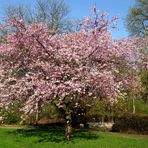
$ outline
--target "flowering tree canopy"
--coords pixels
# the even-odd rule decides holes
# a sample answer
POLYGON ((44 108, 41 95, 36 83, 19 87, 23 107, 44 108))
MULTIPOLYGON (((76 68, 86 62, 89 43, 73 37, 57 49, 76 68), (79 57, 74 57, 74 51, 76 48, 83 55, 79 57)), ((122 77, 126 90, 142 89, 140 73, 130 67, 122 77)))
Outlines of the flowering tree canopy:
MULTIPOLYGON (((71 102, 76 106, 79 102, 79 100, 97 97, 112 102, 116 96, 121 95, 123 90, 132 86, 131 74, 137 69, 137 64, 142 62, 143 55, 140 53, 141 45, 136 45, 138 38, 133 38, 117 40, 113 40, 109 31, 108 30, 108 24, 117 18, 114 18, 110 21, 105 18, 106 13, 100 14, 97 13, 96 8, 93 9, 95 13, 92 19, 87 17, 81 25, 83 25, 83 29, 78 32, 74 32, 66 34, 62 34, 58 35, 54 34, 54 30, 49 30, 47 24, 36 24, 26 25, 23 21, 12 18, 6 26, 7 27, 11 28, 12 32, 8 34, 4 41, 0 45, 0 77, 1 81, 0 86, 0 106, 8 104, 15 99, 19 100, 24 99, 25 103, 23 110, 26 114, 34 112, 36 102, 43 106, 48 103, 56 100, 56 107, 65 109, 67 100, 71 102)), ((5 26, 1 26, 1 28, 5 26)))

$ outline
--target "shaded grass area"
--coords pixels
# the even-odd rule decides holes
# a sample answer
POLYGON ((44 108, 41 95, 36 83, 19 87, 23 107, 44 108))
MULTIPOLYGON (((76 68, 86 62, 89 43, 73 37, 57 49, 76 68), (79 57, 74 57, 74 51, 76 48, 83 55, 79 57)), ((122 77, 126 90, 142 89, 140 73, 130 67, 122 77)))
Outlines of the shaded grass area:
POLYGON ((124 134, 120 134, 106 133, 95 131, 82 131, 78 130, 74 132, 74 138, 72 141, 68 142, 63 139, 64 135, 64 130, 54 127, 51 128, 47 127, 34 127, 34 128, 14 129, 8 129, 0 128, 0 148, 127 148, 125 147, 132 148, 147 148, 148 146, 148 136, 128 135, 124 134))

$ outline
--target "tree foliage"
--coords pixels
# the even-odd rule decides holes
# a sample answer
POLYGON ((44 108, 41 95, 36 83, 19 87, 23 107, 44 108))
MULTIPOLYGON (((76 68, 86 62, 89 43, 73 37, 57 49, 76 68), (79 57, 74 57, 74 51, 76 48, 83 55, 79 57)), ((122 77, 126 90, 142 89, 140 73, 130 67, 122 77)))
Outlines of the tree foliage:
POLYGON ((126 26, 128 30, 131 34, 131 35, 146 36, 148 35, 148 1, 146 0, 137 0, 135 5, 129 9, 129 14, 128 14, 126 22, 126 26))

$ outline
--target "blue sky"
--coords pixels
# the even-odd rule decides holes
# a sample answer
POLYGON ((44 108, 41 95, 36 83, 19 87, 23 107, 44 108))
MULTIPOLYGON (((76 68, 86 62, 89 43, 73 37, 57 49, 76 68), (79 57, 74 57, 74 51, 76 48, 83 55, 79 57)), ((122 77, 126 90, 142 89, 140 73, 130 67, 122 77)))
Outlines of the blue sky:
MULTIPOLYGON (((91 6, 95 4, 97 5, 97 9, 101 10, 106 11, 108 12, 110 16, 117 16, 121 19, 118 20, 118 29, 113 30, 112 34, 113 36, 113 38, 120 38, 127 37, 128 35, 128 33, 125 28, 124 23, 125 18, 128 12, 129 7, 133 6, 136 0, 65 0, 65 1, 70 7, 71 12, 70 13, 70 17, 74 19, 82 18, 86 16, 90 16, 91 15, 90 10, 91 10, 91 6)), ((3 8, 10 4, 15 4, 19 3, 24 4, 31 8, 35 2, 37 0, 0 0, 0 16, 2 16, 3 12, 3 8)))

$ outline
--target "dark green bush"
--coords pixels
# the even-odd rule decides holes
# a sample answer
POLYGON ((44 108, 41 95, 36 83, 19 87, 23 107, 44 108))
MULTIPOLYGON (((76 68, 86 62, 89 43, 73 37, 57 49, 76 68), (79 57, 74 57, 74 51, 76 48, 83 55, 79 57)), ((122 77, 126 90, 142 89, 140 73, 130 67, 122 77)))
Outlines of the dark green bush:
POLYGON ((114 124, 112 128, 112 131, 115 132, 120 132, 133 133, 148 134, 148 117, 147 115, 131 114, 127 114, 125 115, 124 115, 117 119, 114 124))

